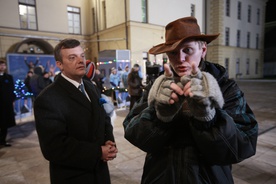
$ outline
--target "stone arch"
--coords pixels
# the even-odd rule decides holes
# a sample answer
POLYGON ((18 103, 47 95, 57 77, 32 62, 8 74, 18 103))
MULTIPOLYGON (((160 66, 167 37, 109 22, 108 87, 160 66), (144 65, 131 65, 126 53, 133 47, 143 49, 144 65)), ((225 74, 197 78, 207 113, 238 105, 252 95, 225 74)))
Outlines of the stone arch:
POLYGON ((46 41, 42 39, 34 38, 29 38, 27 39, 22 41, 11 46, 8 52, 11 53, 21 53, 38 54, 53 54, 54 50, 54 48, 46 41))

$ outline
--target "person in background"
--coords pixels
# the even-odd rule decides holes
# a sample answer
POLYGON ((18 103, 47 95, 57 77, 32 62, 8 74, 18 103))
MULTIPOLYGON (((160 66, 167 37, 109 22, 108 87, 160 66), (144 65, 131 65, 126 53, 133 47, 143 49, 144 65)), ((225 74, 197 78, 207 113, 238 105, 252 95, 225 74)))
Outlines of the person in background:
POLYGON ((24 61, 26 65, 27 66, 29 71, 34 71, 34 69, 39 63, 39 58, 38 56, 35 62, 35 63, 32 61, 27 61, 27 57, 24 57, 24 61))
POLYGON ((121 64, 118 68, 118 72, 116 73, 118 73, 119 81, 119 86, 121 89, 122 85, 122 81, 121 83, 122 79, 122 75, 124 71, 123 70, 121 66, 121 64))
POLYGON ((45 71, 43 73, 44 84, 45 86, 43 87, 46 87, 52 83, 52 80, 50 78, 49 72, 45 71))
POLYGON ((121 78, 122 82, 124 88, 127 89, 128 87, 128 81, 127 83, 129 71, 129 66, 127 65, 126 64, 125 69, 123 73, 121 78))
POLYGON ((33 72, 32 71, 28 71, 27 74, 26 78, 24 79, 24 83, 27 89, 27 91, 31 93, 32 91, 30 84, 30 80, 33 75, 33 72))
POLYGON ((94 85, 97 90, 98 88, 98 93, 100 93, 101 94, 100 103, 104 108, 107 114, 111 119, 111 123, 113 127, 114 125, 114 121, 116 117, 115 107, 110 98, 103 93, 102 93, 101 89, 94 80, 95 77, 97 76, 96 71, 97 71, 94 63, 88 60, 86 62, 86 73, 84 77, 83 78, 89 81, 94 85))
MULTIPOLYGON (((26 78, 24 79, 24 83, 26 87, 27 91, 27 92, 31 94, 32 92, 31 86, 30 84, 30 80, 33 75, 33 71, 28 71, 27 74, 26 78)), ((30 107, 28 105, 28 98, 24 99, 24 107, 22 107, 20 112, 22 113, 24 112, 28 112, 30 111, 30 107)))
POLYGON ((140 66, 138 64, 134 64, 133 68, 132 68, 130 73, 128 75, 128 92, 130 96, 130 105, 129 109, 131 110, 133 106, 141 97, 143 93, 143 91, 142 78, 140 77, 138 71, 139 73, 140 66))
POLYGON ((117 88, 115 87, 119 87, 120 83, 120 78, 117 72, 117 69, 114 67, 111 68, 110 80, 109 78, 111 86, 117 88))
POLYGON ((45 84, 43 76, 44 69, 43 66, 39 65, 34 68, 34 73, 30 80, 30 84, 33 95, 34 100, 45 87, 45 84))
POLYGON ((103 86, 104 80, 104 75, 99 71, 101 70, 96 69, 95 71, 95 75, 93 79, 93 83, 94 81, 96 85, 99 89, 101 93, 104 93, 105 90, 103 86))
POLYGON ((169 60, 169 65, 164 63, 164 73, 157 78, 149 90, 133 108, 127 116, 123 123, 125 130, 125 138, 133 144, 147 153, 143 169, 142 184, 155 183, 167 183, 171 184, 186 183, 217 183, 230 184, 234 183, 231 170, 231 165, 242 161, 256 154, 256 146, 258 134, 258 124, 252 111, 246 101, 243 93, 234 80, 228 78, 228 74, 224 67, 204 60, 207 53, 207 44, 216 39, 220 34, 212 34, 206 35, 201 33, 195 17, 184 17, 169 23, 166 27, 166 42, 155 46, 149 50, 149 54, 156 54, 167 53, 169 60))
POLYGON ((90 82, 82 79, 86 73, 86 64, 85 53, 78 40, 72 39, 64 39, 57 44, 54 50, 54 54, 57 66, 61 72, 52 84, 43 90, 36 99, 34 103, 34 114, 37 132, 42 153, 49 162, 50 166, 50 176, 51 184, 84 184, 88 183, 99 184, 110 184, 110 176, 107 162, 113 160, 116 156, 118 151, 115 143, 112 126, 110 120, 100 102, 100 94, 90 82))
POLYGON ((6 141, 7 134, 8 132, 8 128, 12 127, 16 125, 15 119, 14 106, 14 102, 16 98, 14 91, 15 89, 14 85, 13 76, 9 74, 6 73, 6 71, 7 65, 5 60, 4 59, 0 59, 0 147, 9 147, 12 145, 6 141))

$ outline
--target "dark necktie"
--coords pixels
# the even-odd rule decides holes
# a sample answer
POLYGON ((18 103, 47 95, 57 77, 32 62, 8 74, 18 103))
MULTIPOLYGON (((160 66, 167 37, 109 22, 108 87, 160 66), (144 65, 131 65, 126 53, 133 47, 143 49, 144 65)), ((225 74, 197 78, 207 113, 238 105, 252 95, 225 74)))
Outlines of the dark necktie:
POLYGON ((80 84, 79 87, 78 87, 81 92, 86 96, 85 90, 84 89, 84 85, 82 84, 80 84))

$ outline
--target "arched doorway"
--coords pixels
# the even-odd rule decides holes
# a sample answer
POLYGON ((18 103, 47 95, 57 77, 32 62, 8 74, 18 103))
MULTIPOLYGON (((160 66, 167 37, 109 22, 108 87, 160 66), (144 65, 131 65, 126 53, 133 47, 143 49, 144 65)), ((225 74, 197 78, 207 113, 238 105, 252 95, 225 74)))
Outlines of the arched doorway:
POLYGON ((8 51, 8 53, 14 53, 31 54, 53 54, 54 48, 46 41, 42 39, 33 38, 29 38, 13 45, 8 51))

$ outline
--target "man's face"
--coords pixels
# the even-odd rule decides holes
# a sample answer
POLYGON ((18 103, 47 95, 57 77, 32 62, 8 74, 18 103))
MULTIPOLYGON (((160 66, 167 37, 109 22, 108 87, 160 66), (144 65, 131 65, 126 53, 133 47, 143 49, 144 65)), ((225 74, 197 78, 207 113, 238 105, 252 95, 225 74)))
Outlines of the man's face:
POLYGON ((5 72, 6 68, 6 64, 5 63, 1 63, 0 66, 0 73, 1 73, 5 72))
POLYGON ((168 56, 170 61, 170 64, 174 71, 181 77, 185 75, 190 75, 192 70, 192 65, 190 64, 195 63, 198 67, 202 57, 203 58, 204 58, 206 54, 207 48, 205 43, 201 45, 196 41, 187 41, 189 42, 184 42, 179 48, 178 50, 170 52, 167 53, 168 56))
POLYGON ((57 65, 64 75, 73 80, 80 82, 83 76, 85 75, 86 71, 86 61, 84 52, 80 45, 78 47, 66 49, 62 49, 61 51, 62 59, 64 61, 57 61, 56 63, 57 65))

